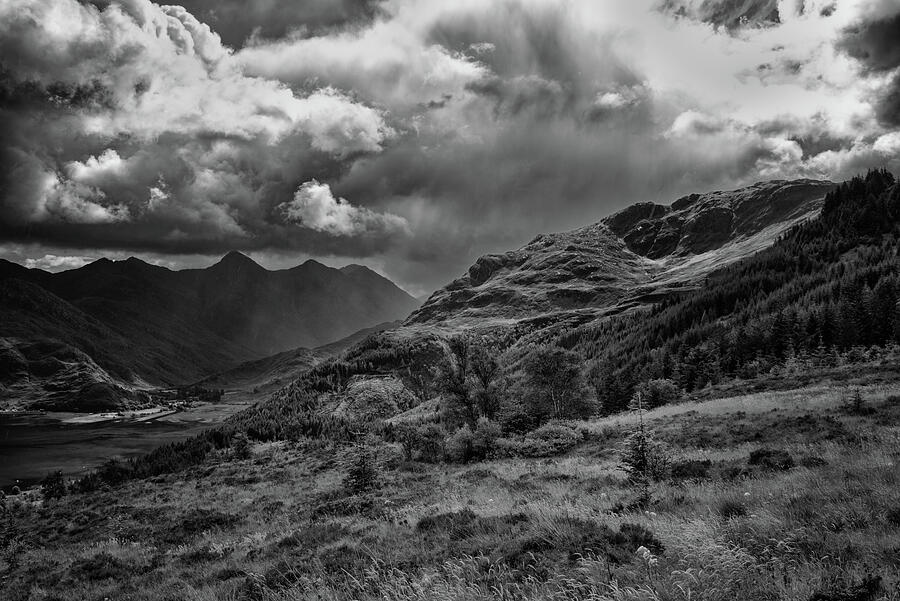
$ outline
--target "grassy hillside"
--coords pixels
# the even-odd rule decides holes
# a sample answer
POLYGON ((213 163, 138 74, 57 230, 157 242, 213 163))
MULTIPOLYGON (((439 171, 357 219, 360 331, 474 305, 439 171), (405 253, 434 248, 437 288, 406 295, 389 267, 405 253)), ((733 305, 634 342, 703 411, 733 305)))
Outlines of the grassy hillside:
POLYGON ((307 437, 285 442, 251 444, 241 459, 235 450, 216 451, 194 469, 47 503, 8 498, 5 516, 2 587, 8 599, 419 599, 643 599, 768 599, 831 600, 899 599, 900 479, 896 441, 900 427, 900 384, 848 388, 821 386, 672 405, 645 413, 645 427, 664 449, 670 463, 666 474, 650 485, 650 504, 636 504, 642 490, 629 482, 620 459, 626 435, 636 427, 635 413, 574 423, 579 438, 572 447, 549 457, 494 459, 475 464, 435 466, 405 459, 400 445, 372 439, 354 445, 307 437), (357 477, 363 448, 373 458, 372 487, 347 490, 367 480, 357 477))

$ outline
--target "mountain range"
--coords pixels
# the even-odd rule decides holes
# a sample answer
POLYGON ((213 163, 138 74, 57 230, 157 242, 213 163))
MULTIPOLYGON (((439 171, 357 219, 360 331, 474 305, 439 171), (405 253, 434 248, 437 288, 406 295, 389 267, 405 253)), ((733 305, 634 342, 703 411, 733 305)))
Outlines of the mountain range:
POLYGON ((174 271, 132 258, 122 261, 101 259, 78 269, 53 274, 0 260, 0 383, 5 397, 41 399, 88 390, 109 397, 111 384, 121 393, 129 386, 152 386, 188 383, 253 360, 300 347, 318 347, 350 335, 359 330, 403 318, 418 305, 416 300, 384 277, 358 264, 335 269, 311 260, 288 270, 268 271, 240 252, 231 252, 209 268, 174 271))
POLYGON ((24 397, 57 403, 63 395, 72 406, 114 405, 114 397, 127 398, 129 387, 145 387, 202 381, 210 387, 235 386, 265 390, 350 343, 313 350, 358 331, 406 318, 394 338, 416 337, 420 331, 502 328, 520 337, 536 330, 547 336, 698 290, 709 273, 770 247, 792 227, 817 215, 834 184, 826 180, 765 181, 741 189, 688 195, 668 204, 637 203, 596 223, 568 232, 539 235, 520 249, 479 257, 464 275, 433 294, 422 304, 370 269, 355 264, 337 270, 311 260, 288 270, 268 271, 241 253, 231 252, 210 268, 174 271, 132 258, 124 261, 102 259, 81 268, 54 274, 0 261, 0 382, 7 397, 24 397))

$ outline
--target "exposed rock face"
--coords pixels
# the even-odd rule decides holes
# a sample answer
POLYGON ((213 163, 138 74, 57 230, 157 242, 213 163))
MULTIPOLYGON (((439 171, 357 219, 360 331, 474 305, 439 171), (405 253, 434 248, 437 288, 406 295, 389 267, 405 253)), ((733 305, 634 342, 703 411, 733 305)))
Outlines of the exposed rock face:
POLYGON ((422 324, 514 321, 552 312, 582 310, 604 311, 629 302, 657 301, 671 286, 684 286, 713 269, 763 249, 791 225, 816 213, 832 183, 819 181, 799 180, 762 182, 743 189, 688 195, 667 206, 648 202, 635 204, 593 225, 568 232, 540 235, 518 250, 480 257, 469 269, 467 274, 435 293, 405 323, 422 324))
POLYGON ((470 267, 468 271, 470 284, 477 286, 485 282, 496 272, 504 268, 510 268, 518 266, 527 259, 527 254, 520 252, 513 251, 500 255, 486 255, 478 259, 475 264, 470 267))
POLYGON ((645 257, 657 259, 671 255, 685 256, 710 251, 738 238, 751 236, 770 226, 790 221, 809 212, 810 202, 823 197, 830 187, 829 183, 809 180, 763 182, 740 190, 690 195, 677 200, 668 207, 647 203, 634 205, 604 220, 613 232, 624 240, 630 250, 645 257))

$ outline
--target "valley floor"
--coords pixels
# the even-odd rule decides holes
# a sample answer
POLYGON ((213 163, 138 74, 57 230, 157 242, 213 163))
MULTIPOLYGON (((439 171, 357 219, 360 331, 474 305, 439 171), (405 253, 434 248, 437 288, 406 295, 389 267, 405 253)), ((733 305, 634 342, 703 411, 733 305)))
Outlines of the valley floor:
POLYGON ((376 492, 347 498, 342 484, 355 449, 318 442, 255 444, 250 459, 238 460, 224 453, 193 470, 43 504, 7 497, 3 528, 0 597, 7 599, 197 599, 567 600, 584 599, 862 601, 900 597, 900 383, 881 383, 858 387, 862 405, 849 404, 857 389, 821 385, 668 406, 645 413, 645 424, 656 439, 668 445, 674 469, 670 478, 650 485, 650 505, 636 505, 639 493, 619 467, 620 450, 637 417, 631 414, 577 423, 586 435, 578 447, 554 458, 496 460, 464 465, 405 462, 398 446, 376 442, 380 487, 376 492))

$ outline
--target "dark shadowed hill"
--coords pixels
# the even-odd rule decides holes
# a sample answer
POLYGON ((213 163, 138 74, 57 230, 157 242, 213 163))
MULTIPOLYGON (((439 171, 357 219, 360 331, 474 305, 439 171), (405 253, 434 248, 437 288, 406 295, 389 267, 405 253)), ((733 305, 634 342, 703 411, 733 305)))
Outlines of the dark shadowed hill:
POLYGON ((789 227, 816 214, 833 183, 810 180, 761 182, 743 189, 688 195, 667 206, 651 203, 638 203, 595 224, 568 232, 540 235, 520 249, 479 258, 462 277, 432 295, 405 323, 410 324, 499 324, 561 312, 578 312, 587 314, 622 309, 639 303, 654 302, 673 290, 694 286, 707 272, 767 248, 789 227))
MULTIPOLYGON (((244 255, 233 251, 210 268, 174 271, 133 258, 123 261, 98 260, 81 268, 54 274, 0 260, 0 307, 0 338, 15 339, 14 346, 37 339, 59 342, 90 357, 107 377, 129 384, 165 384, 191 382, 247 361, 302 347, 319 347, 374 325, 403 318, 418 305, 416 300, 385 278, 358 264, 337 270, 311 260, 287 270, 268 271, 244 255)), ((3 376, 8 383, 19 377, 8 373, 3 376)), ((28 379, 41 379, 40 375, 29 373, 28 379)))

